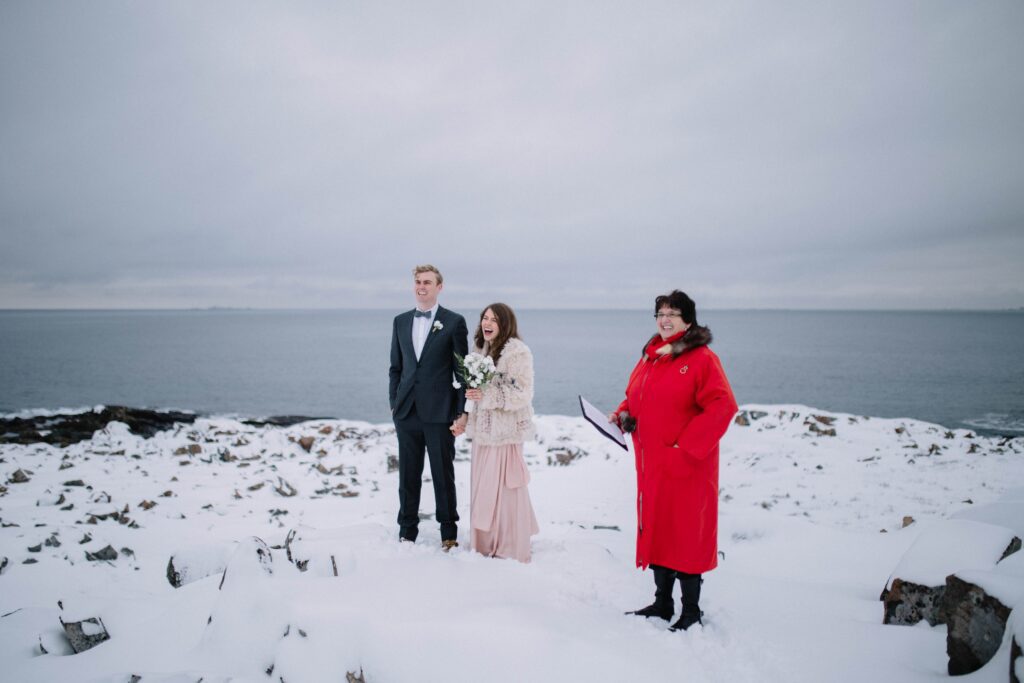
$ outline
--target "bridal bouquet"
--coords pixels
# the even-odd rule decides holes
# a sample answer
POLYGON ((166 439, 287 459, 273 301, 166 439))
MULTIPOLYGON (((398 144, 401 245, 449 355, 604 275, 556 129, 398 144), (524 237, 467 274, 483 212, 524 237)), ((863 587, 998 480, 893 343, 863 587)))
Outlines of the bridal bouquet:
MULTIPOLYGON (((482 388, 491 381, 496 371, 494 360, 490 356, 472 352, 463 357, 455 353, 456 365, 456 370, 462 381, 468 388, 475 389, 482 388)), ((472 412, 475 402, 467 399, 465 408, 466 412, 472 412)), ((455 387, 460 389, 460 385, 456 380, 455 387)))

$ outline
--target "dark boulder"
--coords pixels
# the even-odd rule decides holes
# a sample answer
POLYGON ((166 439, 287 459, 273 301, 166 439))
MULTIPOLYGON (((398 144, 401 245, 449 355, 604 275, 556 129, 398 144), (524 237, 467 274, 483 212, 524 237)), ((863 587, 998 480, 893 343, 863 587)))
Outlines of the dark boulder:
POLYGON ((942 609, 947 577, 965 570, 988 571, 1019 546, 1019 540, 1010 529, 1002 526, 967 520, 944 520, 929 527, 908 549, 893 572, 880 597, 884 604, 883 624, 913 625, 924 619, 932 626, 945 623, 945 614, 942 609))
POLYGON ((947 636, 948 671, 950 675, 961 675, 976 671, 989 661, 999 648, 1002 641, 1011 609, 976 584, 966 581, 955 575, 950 575, 947 580, 941 607, 943 618, 948 627, 947 636))

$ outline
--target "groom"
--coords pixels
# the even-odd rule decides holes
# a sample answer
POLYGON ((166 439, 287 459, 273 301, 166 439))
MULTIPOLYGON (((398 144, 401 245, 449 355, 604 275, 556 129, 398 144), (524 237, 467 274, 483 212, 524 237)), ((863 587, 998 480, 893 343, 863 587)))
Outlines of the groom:
POLYGON ((438 305, 437 298, 443 287, 443 279, 437 267, 422 264, 413 270, 416 308, 395 317, 391 345, 389 398, 399 445, 399 492, 400 506, 398 518, 400 540, 414 542, 418 534, 419 508, 425 448, 429 460, 436 505, 436 518, 441 528, 442 547, 446 552, 457 545, 457 527, 456 492, 454 479, 455 431, 461 431, 456 424, 456 417, 462 414, 465 401, 464 390, 454 388, 455 354, 465 356, 468 350, 468 330, 464 317, 438 305))

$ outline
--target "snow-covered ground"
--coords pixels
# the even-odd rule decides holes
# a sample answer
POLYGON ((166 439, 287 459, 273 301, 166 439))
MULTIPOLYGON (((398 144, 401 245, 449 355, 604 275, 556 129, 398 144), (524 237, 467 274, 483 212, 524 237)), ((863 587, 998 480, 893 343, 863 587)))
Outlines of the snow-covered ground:
MULTIPOLYGON (((704 583, 705 627, 673 634, 663 622, 622 615, 651 601, 652 577, 633 568, 635 505, 633 459, 578 417, 538 416, 539 441, 527 444, 531 495, 541 525, 530 564, 482 558, 468 550, 469 446, 460 438, 457 467, 463 547, 442 554, 436 522, 424 518, 417 545, 397 543, 397 472, 388 467, 397 450, 393 426, 346 421, 313 421, 287 428, 251 427, 231 419, 204 419, 145 440, 113 422, 91 440, 62 449, 46 445, 1 445, 0 564, 0 676, 2 681, 199 681, 344 681, 349 671, 372 683, 395 681, 936 681, 946 676, 945 628, 883 626, 880 593, 906 549, 930 525, 1024 485, 1024 439, 990 439, 921 422, 824 413, 802 406, 746 406, 723 441, 721 460, 720 566, 704 583), (83 653, 69 656, 59 622, 99 616, 111 639, 83 653), (187 584, 174 589, 166 576, 172 555, 187 584), (119 554, 113 561, 86 558, 109 545, 119 554), (277 548, 260 564, 256 537, 277 548), (287 558, 308 562, 302 572, 287 558), (19 468, 29 481, 12 481, 19 468)), ((963 680, 1006 680, 1006 660, 963 680)), ((431 486, 424 484, 422 513, 432 512, 431 486)))

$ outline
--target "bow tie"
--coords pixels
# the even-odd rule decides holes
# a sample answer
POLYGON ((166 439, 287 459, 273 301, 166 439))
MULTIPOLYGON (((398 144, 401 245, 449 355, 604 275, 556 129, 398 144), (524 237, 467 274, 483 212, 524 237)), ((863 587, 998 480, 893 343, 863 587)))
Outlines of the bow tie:
POLYGON ((431 311, 423 311, 415 310, 414 314, 414 318, 424 317, 429 319, 431 316, 431 311))

